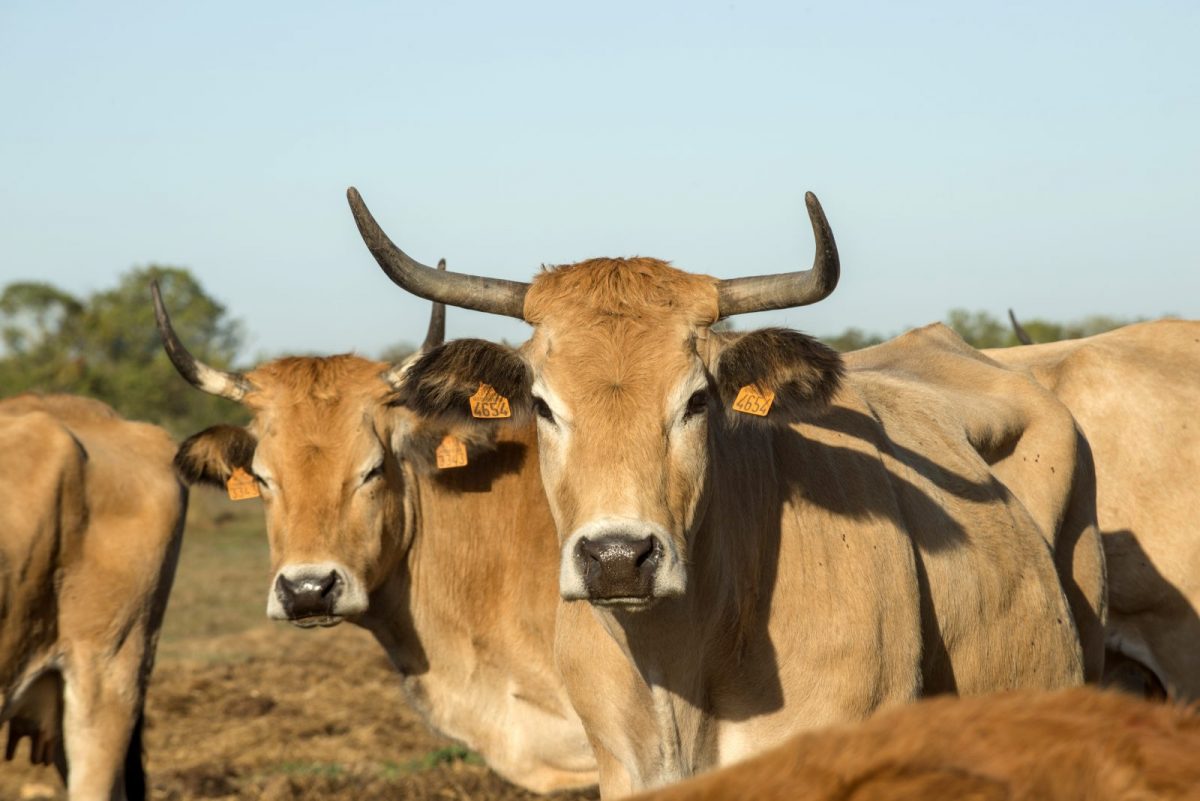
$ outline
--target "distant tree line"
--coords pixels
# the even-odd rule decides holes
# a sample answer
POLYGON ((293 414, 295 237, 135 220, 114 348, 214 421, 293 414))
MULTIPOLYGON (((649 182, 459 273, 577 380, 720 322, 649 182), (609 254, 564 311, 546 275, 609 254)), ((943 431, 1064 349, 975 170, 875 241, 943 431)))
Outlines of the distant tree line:
MULTIPOLYGON (((114 286, 79 298, 45 282, 14 282, 0 291, 0 397, 27 391, 76 393, 106 401, 126 417, 158 423, 182 437, 219 422, 243 423, 249 418, 241 406, 197 391, 179 377, 163 351, 154 321, 148 284, 157 277, 177 331, 195 356, 218 368, 232 370, 245 342, 244 329, 188 270, 158 265, 126 271, 114 286)), ((1007 322, 981 311, 954 309, 945 322, 975 347, 1003 347, 1019 344, 1007 322)), ((1036 319, 1021 321, 1036 343, 1086 336, 1123 325, 1127 320, 1096 316, 1065 324, 1036 319)), ((853 327, 822 340, 842 352, 881 343, 886 337, 853 327)), ((397 362, 413 350, 400 343, 383 351, 384 359, 397 362)))

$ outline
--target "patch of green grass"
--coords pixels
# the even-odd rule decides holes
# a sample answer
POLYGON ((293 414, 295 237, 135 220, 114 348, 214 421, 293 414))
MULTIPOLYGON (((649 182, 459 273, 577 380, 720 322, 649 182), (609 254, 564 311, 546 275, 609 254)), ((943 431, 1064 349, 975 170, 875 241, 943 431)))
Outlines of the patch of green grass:
POLYGON ((382 777, 389 780, 398 778, 402 776, 431 770, 443 764, 449 764, 457 762, 474 765, 485 765, 484 761, 480 755, 460 745, 453 745, 437 749, 419 758, 402 763, 388 762, 381 765, 380 773, 382 777))

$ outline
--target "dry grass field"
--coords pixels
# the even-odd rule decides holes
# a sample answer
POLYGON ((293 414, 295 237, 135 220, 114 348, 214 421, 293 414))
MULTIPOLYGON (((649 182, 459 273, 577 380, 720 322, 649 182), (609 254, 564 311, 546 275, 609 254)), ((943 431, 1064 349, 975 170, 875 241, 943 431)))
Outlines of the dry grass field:
MULTIPOLYGON (((255 500, 235 504, 208 490, 195 490, 179 568, 159 646, 157 662, 148 697, 145 744, 151 798, 160 801, 192 799, 357 799, 520 799, 536 797, 510 785, 488 770, 475 754, 430 732, 406 705, 397 677, 380 648, 366 632, 348 625, 312 632, 266 621, 264 611, 269 575, 261 508, 255 500)), ((0 762, 0 800, 66 798, 55 771, 28 766, 26 743, 12 763, 0 762)), ((595 798, 594 794, 558 798, 595 798)))

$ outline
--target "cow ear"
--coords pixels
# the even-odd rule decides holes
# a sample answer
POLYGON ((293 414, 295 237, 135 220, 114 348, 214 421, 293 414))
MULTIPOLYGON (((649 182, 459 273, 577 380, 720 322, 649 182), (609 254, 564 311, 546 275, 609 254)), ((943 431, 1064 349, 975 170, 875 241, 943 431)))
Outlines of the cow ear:
POLYGON ((477 339, 463 339, 447 342, 421 355, 405 368, 392 402, 410 409, 422 418, 452 421, 472 420, 471 399, 485 383, 507 402, 511 420, 519 421, 527 416, 531 406, 529 370, 523 358, 512 348, 477 339))
POLYGON ((216 425, 192 436, 181 445, 175 457, 175 466, 182 479, 189 484, 202 483, 223 488, 234 470, 239 467, 249 473, 257 442, 255 437, 243 428, 229 425, 216 425))
MULTIPOLYGON (((839 387, 844 370, 842 359, 837 352, 813 338, 795 331, 779 328, 767 328, 743 334, 724 347, 717 362, 716 379, 723 406, 735 422, 750 422, 756 419, 780 423, 790 423, 810 414, 824 410, 839 387), (734 405, 745 386, 775 394, 766 415, 760 416, 734 410, 734 405)), ((766 405, 761 403, 756 407, 760 409, 766 405)))

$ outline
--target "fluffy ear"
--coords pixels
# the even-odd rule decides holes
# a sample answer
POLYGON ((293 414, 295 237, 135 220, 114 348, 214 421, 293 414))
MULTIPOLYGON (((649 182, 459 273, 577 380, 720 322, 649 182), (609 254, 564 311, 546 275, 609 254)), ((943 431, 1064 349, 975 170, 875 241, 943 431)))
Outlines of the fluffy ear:
POLYGON ((823 410, 838 389, 844 370, 842 359, 836 351, 806 335, 783 328, 769 328, 750 332, 738 337, 723 349, 718 359, 716 378, 723 407, 736 422, 748 422, 759 419, 782 423, 793 422, 806 414, 823 410), (776 393, 769 412, 764 418, 733 411, 732 407, 742 388, 750 384, 776 393))
POLYGON ((192 436, 181 445, 175 457, 175 466, 182 479, 188 484, 201 483, 223 487, 235 469, 241 467, 249 473, 257 442, 253 436, 243 428, 229 425, 216 425, 192 436))
POLYGON ((477 339, 464 339, 448 342, 421 355, 405 369, 392 403, 407 407, 421 417, 451 420, 472 420, 469 400, 483 384, 487 384, 509 401, 512 417, 519 420, 528 413, 531 403, 529 370, 521 356, 512 348, 477 339))

